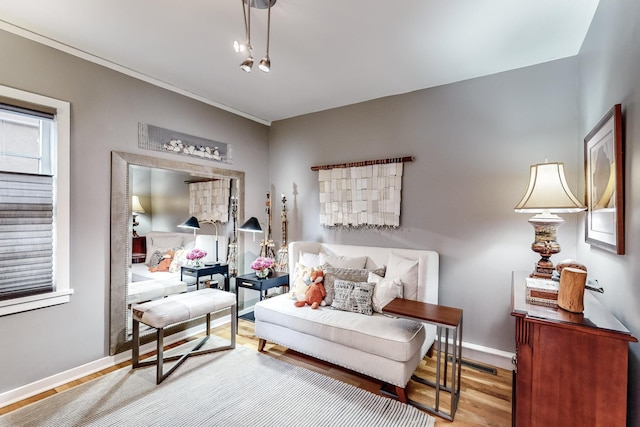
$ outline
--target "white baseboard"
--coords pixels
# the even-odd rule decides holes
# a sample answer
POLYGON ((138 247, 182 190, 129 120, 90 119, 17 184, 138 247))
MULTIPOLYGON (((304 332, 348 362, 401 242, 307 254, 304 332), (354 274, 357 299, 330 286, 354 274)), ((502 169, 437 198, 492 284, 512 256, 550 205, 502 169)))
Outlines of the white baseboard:
MULTIPOLYGON (((108 356, 51 376, 0 394, 0 408, 28 398, 86 376, 121 363, 132 359, 132 354, 130 350, 112 356, 108 356)), ((205 325, 200 325, 166 337, 164 344, 168 345, 173 343, 201 333, 205 331, 205 325)), ((155 350, 156 346, 155 340, 140 347, 140 354, 144 354, 155 350)), ((212 321, 212 329, 230 322, 229 316, 212 321)))
POLYGON ((462 357, 476 362, 507 370, 513 370, 514 366, 512 363, 512 359, 515 354, 508 352, 478 345, 462 341, 462 357))

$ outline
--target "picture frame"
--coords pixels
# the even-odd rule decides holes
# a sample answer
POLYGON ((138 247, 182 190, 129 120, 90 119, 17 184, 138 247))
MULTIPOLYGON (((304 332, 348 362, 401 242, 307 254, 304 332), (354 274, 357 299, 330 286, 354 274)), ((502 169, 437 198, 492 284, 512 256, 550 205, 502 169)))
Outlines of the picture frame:
POLYGON ((591 245, 618 254, 624 254, 625 249, 624 240, 624 165, 621 104, 615 104, 584 139, 585 165, 585 197, 587 208, 585 223, 585 241, 591 245))

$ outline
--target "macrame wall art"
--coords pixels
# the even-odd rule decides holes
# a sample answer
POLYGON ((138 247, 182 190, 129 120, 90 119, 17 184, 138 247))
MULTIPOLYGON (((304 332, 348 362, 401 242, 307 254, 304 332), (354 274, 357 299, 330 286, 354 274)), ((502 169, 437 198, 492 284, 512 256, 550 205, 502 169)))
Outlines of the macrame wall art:
POLYGON ((217 178, 204 181, 193 182, 189 182, 189 192, 190 196, 189 211, 190 215, 198 218, 200 222, 207 223, 227 223, 229 219, 230 178, 217 178))
POLYGON ((319 171, 320 224, 326 227, 346 227, 353 228, 360 227, 397 228, 400 224, 400 215, 403 163, 414 161, 413 156, 322 166, 312 166, 312 170, 319 171))

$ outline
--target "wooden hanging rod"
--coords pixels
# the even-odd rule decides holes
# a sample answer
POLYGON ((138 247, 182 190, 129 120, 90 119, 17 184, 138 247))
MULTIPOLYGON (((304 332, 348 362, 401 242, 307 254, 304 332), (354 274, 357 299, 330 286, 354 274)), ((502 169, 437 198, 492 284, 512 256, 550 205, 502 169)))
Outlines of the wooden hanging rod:
POLYGON ((360 167, 365 166, 384 164, 396 163, 413 162, 416 158, 413 156, 408 156, 404 157, 400 157, 384 159, 355 162, 339 164, 316 166, 312 166, 311 169, 313 171, 324 170, 338 168, 360 167))
POLYGON ((216 181, 220 179, 218 178, 196 178, 198 179, 188 180, 184 181, 185 184, 189 184, 196 183, 205 182, 216 181))

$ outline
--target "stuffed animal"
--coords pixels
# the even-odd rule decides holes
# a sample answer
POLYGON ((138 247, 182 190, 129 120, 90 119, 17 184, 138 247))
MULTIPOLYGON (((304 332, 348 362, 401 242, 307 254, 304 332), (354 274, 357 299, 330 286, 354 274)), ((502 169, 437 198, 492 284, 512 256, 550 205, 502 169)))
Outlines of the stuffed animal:
POLYGON ((162 259, 158 265, 156 267, 150 266, 149 269, 150 272, 168 272, 169 270, 174 257, 174 251, 170 250, 164 254, 162 259))
POLYGON ((317 309, 321 305, 325 307, 326 303, 323 298, 326 296, 326 292, 322 282, 324 278, 324 274, 323 270, 318 268, 319 269, 313 269, 310 274, 311 283, 306 290, 304 300, 299 300, 294 303, 296 307, 303 307, 306 305, 310 305, 312 309, 317 309))

